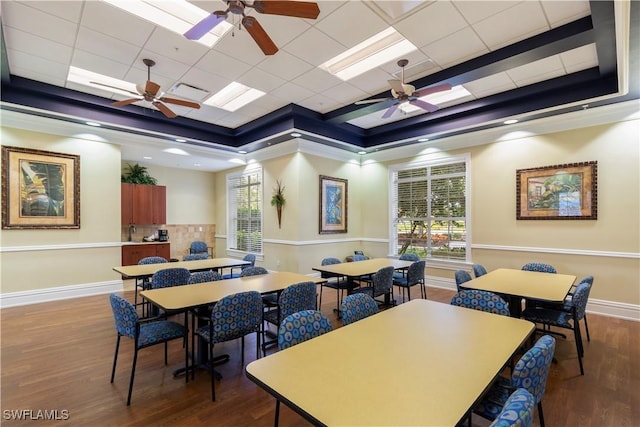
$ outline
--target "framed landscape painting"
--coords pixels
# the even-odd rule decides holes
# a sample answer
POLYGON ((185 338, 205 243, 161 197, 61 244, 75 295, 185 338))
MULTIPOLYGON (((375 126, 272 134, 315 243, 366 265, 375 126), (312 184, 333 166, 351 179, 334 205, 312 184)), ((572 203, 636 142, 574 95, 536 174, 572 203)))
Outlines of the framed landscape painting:
POLYGON ((348 183, 346 179, 336 178, 320 175, 320 210, 319 214, 320 218, 319 231, 320 234, 338 233, 347 233, 347 209, 348 183))
POLYGON ((535 219, 539 220, 552 219, 586 220, 590 219, 597 220, 597 161, 516 170, 516 201, 517 219, 535 219))
POLYGON ((76 155, 16 147, 2 146, 2 229, 80 229, 80 157, 76 155))

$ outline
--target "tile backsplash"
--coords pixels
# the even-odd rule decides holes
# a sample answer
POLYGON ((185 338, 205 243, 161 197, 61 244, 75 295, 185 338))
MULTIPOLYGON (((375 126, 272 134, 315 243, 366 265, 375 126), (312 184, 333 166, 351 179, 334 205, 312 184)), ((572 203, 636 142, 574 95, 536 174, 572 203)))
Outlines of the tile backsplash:
MULTIPOLYGON (((136 225, 131 234, 131 241, 138 242, 142 242, 143 238, 152 235, 158 236, 156 233, 158 229, 168 229, 171 257, 180 260, 189 253, 189 248, 192 242, 198 240, 206 242, 210 248, 210 252, 215 256, 215 224, 168 224, 160 227, 156 225, 136 225)), ((121 241, 129 241, 129 226, 123 226, 121 230, 121 241)))

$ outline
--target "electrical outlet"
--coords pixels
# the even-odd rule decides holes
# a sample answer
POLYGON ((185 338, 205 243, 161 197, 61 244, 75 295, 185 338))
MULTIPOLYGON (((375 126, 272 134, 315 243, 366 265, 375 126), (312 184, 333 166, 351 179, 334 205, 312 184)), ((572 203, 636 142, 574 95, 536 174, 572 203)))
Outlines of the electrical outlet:
POLYGON ((199 232, 202 232, 203 231, 203 227, 201 226, 199 226, 199 232))
POLYGON ((279 258, 276 262, 276 266, 279 267, 280 267, 280 262, 279 258))

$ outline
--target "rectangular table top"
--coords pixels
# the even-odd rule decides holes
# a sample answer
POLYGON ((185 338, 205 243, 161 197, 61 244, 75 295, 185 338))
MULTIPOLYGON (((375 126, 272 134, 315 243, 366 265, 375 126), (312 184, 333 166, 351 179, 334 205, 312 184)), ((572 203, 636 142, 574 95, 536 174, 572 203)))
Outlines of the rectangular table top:
POLYGON ((311 281, 315 283, 323 283, 325 279, 289 272, 274 272, 268 274, 220 280, 205 283, 170 287, 143 291, 140 293, 142 297, 163 309, 169 311, 177 311, 212 304, 231 294, 253 290, 257 291, 262 294, 281 291, 288 286, 297 283, 311 281))
POLYGON ((192 272, 199 271, 223 268, 237 267, 251 264, 251 262, 232 258, 210 258, 210 259, 187 261, 171 262, 156 264, 133 265, 113 267, 113 270, 124 276, 131 278, 140 278, 152 276, 156 272, 162 269, 173 268, 185 268, 192 272))
POLYGON ((351 262, 347 262, 322 266, 318 266, 312 267, 313 270, 322 272, 331 273, 352 278, 359 277, 375 273, 383 267, 392 266, 396 269, 404 269, 409 267, 412 263, 412 261, 407 261, 390 258, 375 258, 367 260, 351 262))
POLYGON ((560 302, 564 300, 575 280, 576 276, 572 275, 527 271, 516 269, 507 269, 501 268, 492 271, 484 275, 462 284, 461 287, 488 291, 501 294, 513 296, 519 296, 524 298, 560 302))
POLYGON ((527 321, 421 299, 416 299, 253 362, 246 367, 246 374, 253 381, 314 424, 332 426, 454 426, 461 420, 503 367, 509 358, 534 330, 534 324, 527 321))

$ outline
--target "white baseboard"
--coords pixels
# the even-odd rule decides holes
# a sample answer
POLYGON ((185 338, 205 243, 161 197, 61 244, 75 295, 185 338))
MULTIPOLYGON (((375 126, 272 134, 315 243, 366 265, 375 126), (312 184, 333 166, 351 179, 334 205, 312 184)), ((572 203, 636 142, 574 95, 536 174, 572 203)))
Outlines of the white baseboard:
POLYGON ((0 294, 0 308, 5 308, 53 301, 74 298, 119 292, 123 291, 123 280, 112 281, 66 286, 19 292, 4 293, 0 294))

